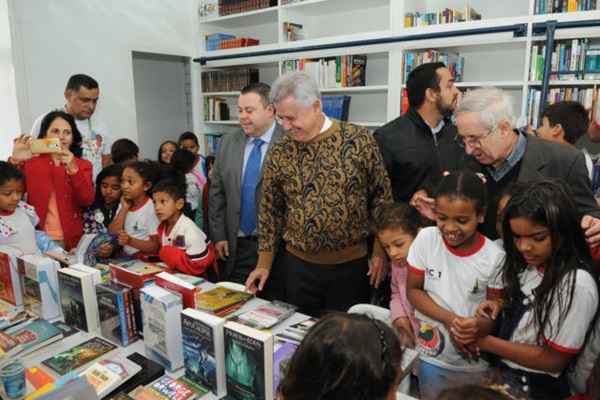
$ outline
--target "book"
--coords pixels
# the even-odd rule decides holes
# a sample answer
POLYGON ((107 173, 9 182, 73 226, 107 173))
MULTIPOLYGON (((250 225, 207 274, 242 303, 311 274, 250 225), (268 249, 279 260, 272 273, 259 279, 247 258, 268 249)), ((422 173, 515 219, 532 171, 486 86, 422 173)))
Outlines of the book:
POLYGON ((94 388, 99 398, 103 398, 114 389, 118 387, 137 373, 142 367, 124 357, 118 357, 114 358, 101 360, 95 363, 81 373, 94 388))
POLYGON ((37 390, 46 385, 52 384, 56 380, 38 366, 34 367, 28 368, 25 371, 26 380, 30 383, 33 388, 37 390))
POLYGON ((16 261, 16 257, 0 251, 0 299, 16 306, 20 306, 23 305, 23 299, 21 287, 21 283, 18 271, 18 266, 16 261))
POLYGON ((210 391, 206 389, 206 388, 192 381, 188 378, 185 376, 182 377, 177 380, 189 387, 193 392, 194 390, 195 398, 200 398, 202 397, 210 391))
POLYGON ((175 379, 165 375, 150 385, 148 389, 167 399, 180 400, 189 400, 193 399, 197 396, 194 391, 184 383, 177 379, 175 379))
POLYGON ((260 306, 252 310, 239 314, 231 320, 258 329, 267 329, 272 327, 285 320, 295 313, 296 307, 290 304, 275 300, 275 301, 260 306))
POLYGON ((114 279, 121 283, 128 285, 135 288, 142 288, 147 281, 153 280, 155 275, 166 270, 164 266, 145 262, 137 260, 134 260, 118 264, 111 263, 110 265, 114 279))
POLYGON ((52 320, 61 316, 61 311, 57 273, 59 266, 58 262, 50 258, 38 255, 25 255, 17 258, 23 290, 23 300, 26 310, 39 317, 48 320, 52 320))
POLYGON ((184 365, 185 369, 185 376, 193 382, 197 383, 207 388, 216 396, 220 398, 226 394, 223 333, 224 319, 215 316, 198 310, 187 308, 181 314, 184 365))
POLYGON ((31 398, 38 400, 77 400, 81 399, 90 400, 94 400, 98 399, 94 389, 85 378, 77 375, 69 375, 68 379, 60 380, 60 379, 51 384, 44 386, 33 393, 27 399, 31 398))
POLYGON ((172 274, 167 272, 161 272, 155 276, 155 282, 158 286, 177 292, 181 294, 184 307, 196 308, 197 302, 197 296, 200 292, 199 288, 172 274))
POLYGON ((91 274, 92 276, 93 285, 95 286, 99 284, 103 281, 101 275, 101 271, 95 268, 90 267, 81 263, 77 263, 72 265, 68 268, 70 268, 83 272, 91 274))
POLYGON ((137 336, 133 331, 133 321, 130 314, 132 309, 128 301, 127 296, 130 289, 115 282, 101 283, 96 288, 96 292, 100 325, 100 331, 103 337, 116 343, 126 346, 136 340, 137 336))
POLYGON ((213 313, 231 306, 248 301, 249 299, 253 297, 251 294, 222 287, 216 287, 216 288, 200 293, 197 298, 197 309, 213 313))
POLYGON ((12 336, 0 331, 0 365, 2 365, 6 362, 13 359, 13 357, 22 351, 22 345, 12 336))
POLYGON ((178 293, 172 292, 158 286, 153 285, 141 289, 141 305, 143 318, 145 351, 148 357, 156 361, 161 364, 167 369, 171 371, 177 370, 183 366, 183 361, 182 338, 180 316, 182 309, 182 302, 181 297, 178 293))
POLYGON ((98 311, 98 306, 94 284, 94 275, 90 273, 84 272, 70 268, 63 268, 58 271, 61 305, 65 323, 66 323, 86 332, 95 333, 100 331, 98 311))
POLYGON ((273 336, 269 333, 261 331, 234 322, 228 321, 224 327, 225 361, 227 394, 229 398, 242 400, 247 399, 273 399, 273 336))
POLYGON ((141 385, 144 386, 156 380, 163 375, 165 370, 163 366, 155 362, 136 352, 126 356, 129 360, 140 366, 141 369, 130 379, 125 382, 118 387, 111 393, 107 396, 111 397, 121 392, 129 393, 137 387, 141 385))
POLYGON ((299 344, 302 340, 311 327, 317 322, 317 319, 311 317, 304 320, 294 324, 287 327, 282 331, 276 334, 276 338, 293 343, 299 344))
POLYGON ((85 365, 118 347, 100 337, 95 337, 43 361, 42 364, 61 376, 77 369, 85 365))
POLYGON ((16 306, 6 302, 0 299, 0 329, 5 329, 15 325, 24 321, 31 318, 32 314, 28 313, 23 306, 16 306))
POLYGON ((298 346, 298 345, 293 343, 279 340, 275 340, 274 348, 273 363, 273 392, 277 394, 277 389, 287 370, 290 360, 298 346))
POLYGON ((22 345, 22 351, 20 352, 20 356, 24 356, 42 347, 59 340, 63 337, 62 332, 52 324, 45 320, 41 319, 37 319, 28 323, 23 326, 16 326, 8 329, 4 332, 16 339, 22 345))
POLYGON ((71 336, 76 333, 80 331, 79 330, 67 324, 62 321, 56 321, 51 324, 53 325, 60 330, 64 338, 71 336))

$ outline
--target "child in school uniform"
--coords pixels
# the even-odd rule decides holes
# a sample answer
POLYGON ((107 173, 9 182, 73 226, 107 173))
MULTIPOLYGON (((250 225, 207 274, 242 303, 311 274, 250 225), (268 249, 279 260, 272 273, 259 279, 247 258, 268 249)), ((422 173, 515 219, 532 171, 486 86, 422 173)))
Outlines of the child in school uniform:
POLYGON ((157 254, 160 247, 157 235, 157 229, 159 224, 150 195, 153 185, 159 180, 160 170, 157 163, 146 161, 138 161, 127 164, 124 167, 121 179, 122 198, 117 213, 109 227, 109 232, 118 236, 118 242, 123 248, 123 252, 127 255, 140 257, 157 254))
POLYGON ((598 288, 597 275, 572 197, 562 183, 550 179, 531 183, 525 189, 513 194, 506 207, 502 224, 506 256, 501 277, 505 290, 502 302, 486 301, 478 308, 477 315, 490 321, 498 319, 499 331, 496 336, 484 335, 477 340, 478 349, 498 356, 502 382, 509 386, 516 397, 527 399, 562 399, 570 395, 567 379, 563 373, 580 351, 585 342, 598 307, 598 288))
POLYGON ((213 247, 202 230, 190 219, 182 213, 185 200, 185 185, 169 180, 163 180, 156 185, 153 190, 153 199, 155 211, 160 223, 157 231, 161 248, 159 254, 160 259, 167 264, 170 268, 189 275, 204 275, 207 269, 214 264, 216 259, 213 247))
POLYGON ((485 184, 475 173, 465 171, 450 173, 442 178, 435 196, 435 214, 437 226, 421 229, 410 248, 407 260, 409 267, 407 287, 409 300, 415 308, 419 329, 416 335, 417 350, 420 354, 419 379, 422 399, 436 399, 439 393, 445 389, 461 384, 481 382, 488 367, 486 362, 473 356, 473 350, 465 345, 458 345, 455 340, 470 330, 489 331, 493 325, 483 318, 477 319, 473 317, 478 306, 488 296, 497 296, 501 288, 495 284, 504 256, 502 249, 477 231, 478 224, 484 220, 487 195, 485 184))

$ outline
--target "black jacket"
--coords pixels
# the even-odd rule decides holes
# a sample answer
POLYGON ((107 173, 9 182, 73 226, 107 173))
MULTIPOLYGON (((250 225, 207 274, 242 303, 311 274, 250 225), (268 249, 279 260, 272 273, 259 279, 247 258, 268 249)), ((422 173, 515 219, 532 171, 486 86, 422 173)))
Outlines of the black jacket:
POLYGON ((388 174, 391 181, 393 197, 395 201, 408 202, 414 193, 420 189, 425 189, 431 193, 439 181, 444 171, 465 168, 479 170, 477 162, 465 153, 463 149, 454 140, 457 133, 456 127, 448 121, 441 131, 437 133, 435 141, 430 128, 420 116, 415 109, 411 108, 406 113, 376 130, 374 134, 381 151, 388 174))

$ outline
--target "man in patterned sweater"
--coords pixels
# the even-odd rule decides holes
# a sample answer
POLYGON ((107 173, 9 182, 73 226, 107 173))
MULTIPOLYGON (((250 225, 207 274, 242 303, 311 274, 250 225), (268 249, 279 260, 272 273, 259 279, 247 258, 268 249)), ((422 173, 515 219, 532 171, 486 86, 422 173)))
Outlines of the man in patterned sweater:
POLYGON ((272 269, 283 276, 285 300, 300 307, 302 311, 315 315, 327 310, 345 311, 354 304, 369 301, 369 274, 374 285, 383 277, 383 251, 376 241, 373 251, 375 268, 369 270, 367 240, 373 219, 378 216, 382 207, 392 201, 390 184, 377 143, 366 128, 330 119, 321 110, 320 94, 316 83, 311 76, 303 72, 293 72, 281 76, 274 84, 271 91, 271 100, 276 106, 277 116, 286 133, 278 143, 274 144, 263 166, 263 197, 260 204, 258 219, 258 257, 257 266, 247 279, 246 286, 252 293, 262 289, 272 269))

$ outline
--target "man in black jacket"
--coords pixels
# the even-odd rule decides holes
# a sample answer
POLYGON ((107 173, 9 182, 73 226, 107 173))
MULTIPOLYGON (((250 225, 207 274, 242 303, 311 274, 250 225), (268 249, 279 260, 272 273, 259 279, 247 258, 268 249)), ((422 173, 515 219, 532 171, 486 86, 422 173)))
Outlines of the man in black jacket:
POLYGON ((444 63, 428 63, 415 68, 409 75, 406 83, 410 108, 406 113, 378 129, 374 134, 379 145, 391 183, 394 201, 409 202, 416 191, 426 189, 429 194, 441 177, 443 171, 458 169, 465 166, 467 155, 455 140, 457 132, 455 127, 449 119, 457 105, 460 94, 454 83, 454 78, 444 63))

